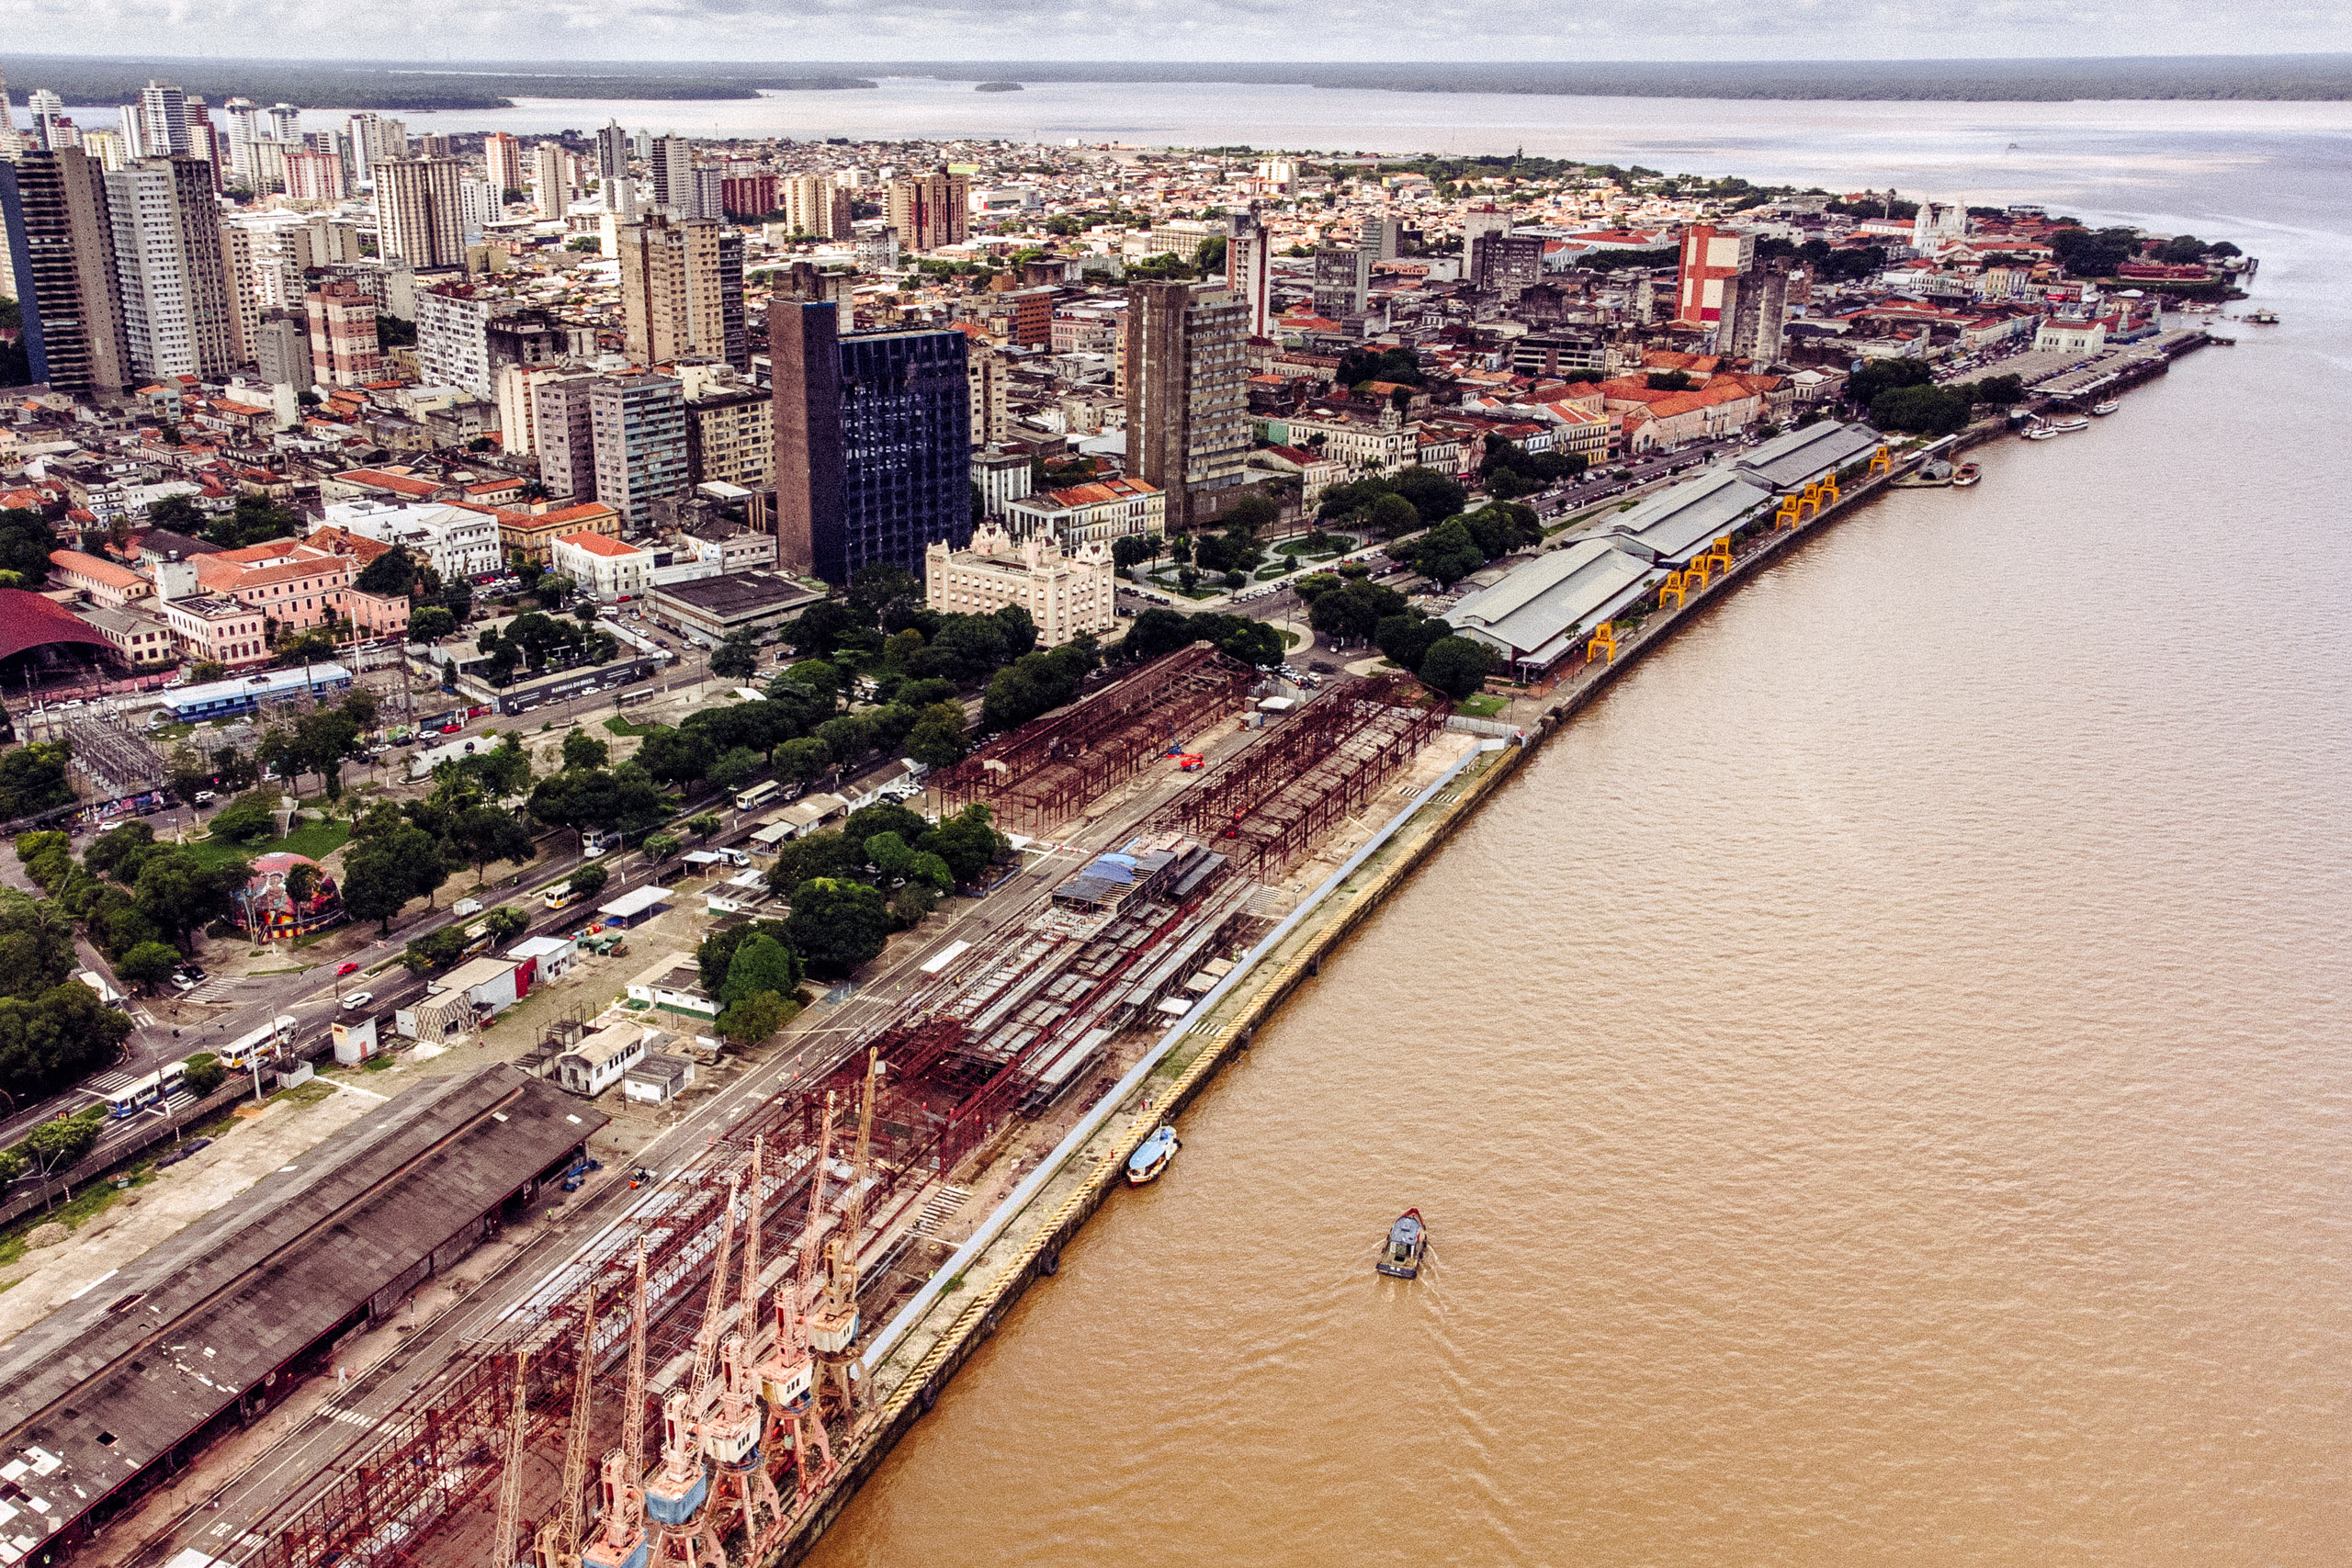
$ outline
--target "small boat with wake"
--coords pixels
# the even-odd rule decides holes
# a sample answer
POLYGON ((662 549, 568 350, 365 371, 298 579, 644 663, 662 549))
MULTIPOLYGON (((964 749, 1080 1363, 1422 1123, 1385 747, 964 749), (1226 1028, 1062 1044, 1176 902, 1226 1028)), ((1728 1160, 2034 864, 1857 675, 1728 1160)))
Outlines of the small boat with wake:
POLYGON ((1428 1247, 1428 1232, 1422 1222, 1419 1209, 1407 1210, 1392 1225, 1376 1267, 1377 1272, 1384 1276, 1409 1280, 1417 1278, 1428 1247))
POLYGON ((1144 1140, 1128 1160, 1125 1178, 1130 1185, 1138 1187, 1154 1181, 1161 1175, 1182 1145, 1173 1126, 1162 1125, 1144 1140))

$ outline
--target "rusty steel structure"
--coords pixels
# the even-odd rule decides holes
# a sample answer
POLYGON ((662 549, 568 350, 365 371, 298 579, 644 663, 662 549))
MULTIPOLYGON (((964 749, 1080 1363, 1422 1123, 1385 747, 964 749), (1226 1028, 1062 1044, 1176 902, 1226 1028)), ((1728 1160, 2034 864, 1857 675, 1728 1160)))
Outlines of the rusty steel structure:
POLYGON ((1237 871, 1254 880, 1271 883, 1291 868, 1334 824, 1369 805, 1385 782, 1443 727, 1444 713, 1422 699, 1418 684, 1396 676, 1340 685, 1307 705, 1290 720, 1266 731, 1160 811, 1152 825, 1190 833, 1233 856, 1237 871))
POLYGON ((1063 823, 1107 790, 1126 781, 1187 735, 1241 710, 1259 678, 1255 671, 1203 642, 1170 651, 1062 709, 1028 722, 985 746, 933 782, 936 803, 943 816, 975 802, 988 803, 1002 820, 1030 832, 1063 823))

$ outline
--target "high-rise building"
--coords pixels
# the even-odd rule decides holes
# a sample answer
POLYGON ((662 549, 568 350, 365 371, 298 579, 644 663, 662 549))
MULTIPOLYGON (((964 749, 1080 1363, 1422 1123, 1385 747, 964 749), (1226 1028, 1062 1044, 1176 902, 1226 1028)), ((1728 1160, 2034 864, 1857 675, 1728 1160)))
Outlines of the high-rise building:
MULTIPOLYGON (((16 126, 13 109, 4 73, 0 73, 0 155, 12 154, 20 149, 24 140, 16 126)), ((41 130, 40 104, 36 101, 31 105, 36 122, 35 139, 39 141, 41 130)), ((37 101, 40 95, 38 90, 34 96, 37 101)))
POLYGON ((1487 232, 1470 243, 1467 253, 1467 276, 1476 288, 1498 291, 1508 299, 1514 299, 1542 280, 1545 241, 1543 236, 1487 232))
POLYGON ((920 254, 965 241, 968 233, 968 178, 943 168, 928 175, 902 176, 891 181, 888 193, 888 223, 898 231, 900 245, 920 254))
POLYGON ((648 373, 597 378, 588 391, 597 499, 619 512, 627 533, 643 532, 653 524, 653 502, 684 492, 690 486, 685 411, 682 385, 673 378, 648 373))
POLYGON ((1247 308, 1223 289, 1169 281, 1130 285, 1125 344, 1129 471, 1167 493, 1167 527, 1182 532, 1212 519, 1220 492, 1241 484, 1251 440, 1247 404, 1247 308))
MULTIPOLYGON (((34 119, 34 140, 38 149, 52 151, 71 143, 61 141, 59 134, 60 123, 65 121, 64 108, 61 96, 46 88, 35 90, 28 97, 28 107, 34 119)), ((5 78, 0 78, 0 118, 7 115, 5 78)))
POLYGON ((177 86, 151 78, 139 96, 138 114, 140 142, 142 155, 152 157, 191 152, 185 94, 177 86))
POLYGON ((349 116, 345 125, 352 152, 347 166, 356 179, 364 180, 371 178, 374 163, 381 153, 381 117, 372 112, 359 111, 349 116))
POLYGON ((721 180, 720 199, 724 215, 730 220, 744 220, 762 219, 779 209, 777 175, 755 173, 728 175, 721 180))
POLYGON ((231 97, 224 102, 223 108, 228 123, 227 136, 231 174, 238 183, 251 189, 258 189, 253 151, 254 143, 267 139, 267 129, 261 111, 251 100, 242 97, 231 97))
POLYGON ((537 216, 542 220, 561 219, 570 206, 571 183, 570 154, 558 143, 542 141, 536 147, 533 156, 533 177, 537 216))
POLYGON ((104 176, 128 360, 135 375, 219 375, 234 367, 233 327, 218 209, 208 166, 199 159, 182 157, 137 161, 104 176))
POLYGON ((254 364, 263 306, 256 286, 257 267, 254 231, 250 227, 224 220, 218 225, 224 278, 230 309, 232 362, 241 366, 254 364))
POLYGON ((631 156, 638 161, 649 160, 652 157, 653 139, 650 131, 642 129, 629 133, 628 138, 631 156))
POLYGON ((1373 262, 1396 259, 1401 241, 1402 221, 1399 218, 1367 215, 1361 220, 1357 247, 1373 262))
POLYGON ((967 373, 970 399, 970 443, 977 449, 1003 441, 1009 433, 1009 365, 1006 356, 994 347, 975 343, 967 353, 967 373))
POLYGON ((600 182, 628 175, 629 152, 627 133, 615 119, 596 132, 598 177, 600 182))
POLYGON ((533 401, 533 446, 539 458, 541 481, 551 499, 579 501, 598 500, 590 391, 602 378, 583 372, 573 374, 554 374, 534 378, 528 389, 533 401))
POLYGON ((819 240, 846 240, 852 237, 853 204, 848 191, 822 175, 785 175, 775 182, 775 205, 791 228, 819 240))
POLYGON ((256 367, 261 378, 273 385, 291 386, 298 392, 310 389, 315 385, 307 321, 286 311, 273 311, 263 316, 254 332, 253 344, 256 367))
POLYGON ((469 245, 481 240, 489 227, 503 215, 502 194, 489 180, 475 178, 469 175, 459 178, 460 226, 465 242, 469 245))
POLYGON ((485 175, 503 203, 505 191, 522 192, 526 187, 521 144, 516 138, 507 132, 494 131, 484 135, 485 175))
POLYGON ((296 106, 281 101, 266 111, 271 139, 284 144, 298 145, 301 142, 300 110, 296 106))
POLYGON ((290 200, 340 201, 346 193, 341 157, 334 152, 304 152, 287 153, 284 158, 286 195, 290 200))
POLYGON ((451 283, 419 290, 416 297, 417 364, 419 377, 425 385, 458 387, 474 399, 488 399, 494 391, 487 328, 498 303, 493 297, 464 283, 451 283))
POLYGON ((1254 337, 1271 337, 1273 329, 1271 306, 1272 238, 1260 221, 1254 203, 1246 212, 1227 212, 1227 288, 1248 310, 1248 333, 1254 337))
POLYGON ((927 545, 943 541, 960 548, 970 537, 970 394, 966 364, 968 339, 960 332, 906 331, 840 333, 838 305, 777 299, 768 315, 775 413, 775 457, 779 559, 787 567, 842 584, 870 563, 919 572, 927 545))
POLYGON ((1337 321, 1363 313, 1367 306, 1371 263, 1364 253, 1355 248, 1328 245, 1317 248, 1313 258, 1312 306, 1317 315, 1337 321))
POLYGON ((1726 281, 1747 272, 1753 263, 1755 239, 1753 233, 1719 230, 1709 224, 1691 224, 1684 232, 1679 251, 1676 321, 1695 325, 1713 326, 1722 320, 1726 281))
POLYGON ((334 387, 357 387, 378 378, 382 368, 375 302, 356 283, 329 279, 307 293, 305 299, 314 378, 320 383, 334 387))
POLYGON ((724 167, 718 164, 697 164, 693 169, 694 189, 693 216, 702 220, 721 220, 726 217, 724 195, 727 175, 724 167))
POLYGON ((102 171, 77 147, 20 152, 14 162, 0 159, 0 236, 12 257, 26 346, 33 379, 67 391, 113 391, 126 384, 130 374, 115 283, 112 231, 107 218, 102 171))
POLYGON ((693 173, 691 143, 685 137, 667 135, 653 139, 648 157, 653 204, 674 219, 689 219, 702 216, 695 208, 695 191, 693 173))
POLYGON ((693 355, 721 358, 740 370, 749 370, 750 356, 743 306, 741 232, 719 221, 672 220, 655 216, 616 229, 617 259, 628 349, 632 358, 649 365, 693 355))
POLYGON ((465 165, 455 157, 385 157, 377 164, 375 179, 379 254, 384 260, 401 259, 420 271, 464 265, 463 216, 459 186, 465 165))
POLYGON ((1782 352, 1791 271, 1786 261, 1775 261, 1723 280, 1724 297, 1714 346, 1718 353, 1751 358, 1759 367, 1779 359, 1782 352))

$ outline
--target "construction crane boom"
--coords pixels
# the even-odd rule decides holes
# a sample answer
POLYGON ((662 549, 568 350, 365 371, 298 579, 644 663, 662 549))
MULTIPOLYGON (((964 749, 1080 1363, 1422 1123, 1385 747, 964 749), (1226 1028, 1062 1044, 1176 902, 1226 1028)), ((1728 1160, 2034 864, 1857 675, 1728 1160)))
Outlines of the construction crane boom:
POLYGON ((761 1233, 764 1179, 763 1162, 764 1136, 755 1136, 750 1158, 748 1196, 740 1303, 740 1331, 747 1347, 759 1331, 758 1308, 762 1250, 761 1233))
POLYGON ((710 1285, 703 1318, 695 1341, 692 1374, 685 1386, 690 1394, 698 1398, 710 1379, 723 1326, 723 1311, 736 1225, 736 1203, 741 1178, 729 1179, 719 1242, 713 1263, 710 1285))
POLYGON ((800 1254, 792 1305, 791 1337, 794 1347, 806 1349, 808 1342, 807 1314, 813 1300, 813 1281, 821 1236, 825 1181, 830 1159, 836 1109, 835 1095, 829 1089, 804 1229, 800 1241, 800 1254))
POLYGON ((537 1532, 536 1559, 538 1568, 572 1568, 584 1538, 582 1495, 586 1477, 594 1376, 595 1298, 593 1278, 581 1301, 582 1330, 571 1413, 563 1461, 563 1490, 559 1509, 537 1532))
POLYGON ((622 1434, 628 1480, 634 1485, 644 1474, 644 1446, 647 1324, 647 1264, 645 1241, 640 1237, 637 1246, 627 1375, 627 1404, 622 1434))
POLYGON ((863 1088, 852 1182, 843 1221, 844 1247, 842 1257, 849 1290, 854 1300, 857 1280, 857 1267, 865 1206, 865 1196, 870 1168, 872 1122, 877 1083, 882 1072, 878 1049, 869 1049, 867 1068, 863 1088))
POLYGON ((500 1484, 491 1568, 514 1568, 520 1522, 522 1464, 527 1419, 526 1375, 528 1351, 519 1350, 515 1354, 514 1393, 500 1484))

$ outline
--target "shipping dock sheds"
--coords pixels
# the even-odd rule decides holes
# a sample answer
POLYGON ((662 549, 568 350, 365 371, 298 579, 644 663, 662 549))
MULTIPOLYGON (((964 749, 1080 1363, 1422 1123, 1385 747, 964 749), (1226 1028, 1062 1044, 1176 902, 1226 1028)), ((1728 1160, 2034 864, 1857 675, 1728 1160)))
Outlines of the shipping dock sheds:
POLYGON ((1799 491, 1869 456, 1885 442, 1883 434, 1866 423, 1824 421, 1781 434, 1741 457, 1731 471, 1780 493, 1799 491))
POLYGON ((1664 569, 1605 538, 1585 538, 1517 567, 1496 584, 1463 598, 1444 617, 1458 634, 1499 651, 1523 676, 1541 673, 1575 649, 1592 628, 1644 598, 1666 574, 1664 569))
POLYGON ((1772 490, 1731 469, 1716 469, 1660 491, 1614 519, 1596 534, 1620 548, 1670 568, 1680 568, 1709 549, 1714 540, 1743 525, 1777 499, 1772 490))
POLYGON ((74 1541, 187 1463, 209 1441, 250 1420, 324 1364, 343 1337, 388 1317, 416 1285, 463 1258, 563 1171, 607 1119, 505 1064, 427 1081, 379 1108, 0 1346, 0 1476, 8 1476, 15 1516, 0 1526, 0 1539, 27 1557, 74 1541))

